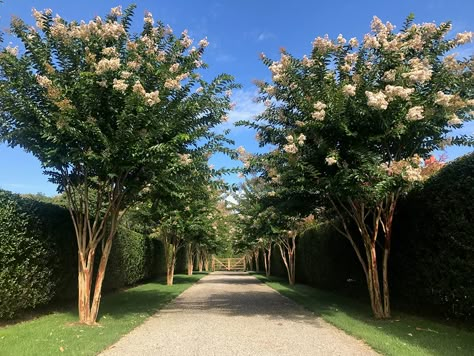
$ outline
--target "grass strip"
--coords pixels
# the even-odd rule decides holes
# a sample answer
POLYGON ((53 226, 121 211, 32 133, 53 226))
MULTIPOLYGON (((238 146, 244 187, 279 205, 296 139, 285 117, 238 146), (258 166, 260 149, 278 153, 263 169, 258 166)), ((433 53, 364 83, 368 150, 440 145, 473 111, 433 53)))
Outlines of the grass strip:
POLYGON ((364 341, 375 350, 385 355, 394 355, 398 356, 405 355, 474 355, 474 330, 460 328, 417 316, 392 311, 393 318, 389 320, 376 320, 372 318, 369 303, 364 304, 330 292, 324 291, 305 285, 298 284, 294 286, 290 286, 282 280, 277 278, 267 278, 261 275, 255 274, 257 278, 285 296, 293 300, 340 329, 364 341))
POLYGON ((162 280, 145 284, 123 291, 107 295, 102 298, 101 309, 98 321, 101 326, 87 326, 77 324, 77 310, 59 311, 36 319, 5 327, 0 329, 0 356, 47 355, 95 355, 117 341, 122 335, 126 334, 139 325, 205 275, 200 273, 191 276, 183 275, 175 275, 173 286, 169 286, 162 280))

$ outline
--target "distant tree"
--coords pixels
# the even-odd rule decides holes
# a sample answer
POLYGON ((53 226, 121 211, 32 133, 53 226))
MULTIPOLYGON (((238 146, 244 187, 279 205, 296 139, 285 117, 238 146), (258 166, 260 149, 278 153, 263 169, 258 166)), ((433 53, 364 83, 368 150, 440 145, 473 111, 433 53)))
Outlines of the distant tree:
POLYGON ((66 195, 77 238, 79 263, 79 319, 81 323, 92 324, 96 322, 101 296, 101 290, 108 259, 119 221, 124 211, 134 203, 148 184, 174 166, 179 167, 191 148, 197 149, 198 144, 215 147, 225 138, 210 131, 223 120, 231 104, 226 92, 235 87, 231 76, 221 75, 209 83, 201 79, 198 71, 206 67, 202 60, 202 55, 208 43, 205 38, 192 48, 193 41, 185 31, 175 37, 172 29, 154 20, 150 12, 145 15, 141 34, 130 33, 134 6, 123 10, 119 5, 103 18, 97 17, 88 22, 68 22, 59 16, 53 17, 51 9, 41 12, 33 9, 37 27, 31 27, 17 17, 12 20, 11 33, 17 37, 25 49, 24 53, 16 47, 7 46, 0 55, 0 139, 12 146, 20 146, 40 159, 47 173, 66 195), (98 272, 94 274, 95 258, 98 246, 101 251, 98 272), (95 197, 91 202, 91 191, 95 197))

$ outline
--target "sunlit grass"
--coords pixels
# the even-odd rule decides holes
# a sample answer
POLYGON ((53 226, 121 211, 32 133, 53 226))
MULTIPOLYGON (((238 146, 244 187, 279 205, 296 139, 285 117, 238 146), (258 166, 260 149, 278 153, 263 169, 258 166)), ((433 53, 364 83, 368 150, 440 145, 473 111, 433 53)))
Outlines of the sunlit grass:
POLYGON ((77 314, 76 310, 57 312, 32 320, 9 326, 0 329, 0 355, 52 355, 57 354, 80 355, 95 355, 118 340, 122 335, 126 334, 168 303, 205 275, 203 273, 191 276, 177 275, 174 280, 175 285, 167 287, 164 280, 145 284, 120 292, 104 296, 102 301, 99 319, 99 326, 91 327, 77 324, 77 314))
POLYGON ((385 355, 474 355, 474 331, 443 324, 429 319, 397 312, 395 311, 391 320, 376 320, 372 318, 370 306, 353 300, 338 295, 334 293, 323 291, 304 285, 291 286, 279 279, 268 279, 260 274, 255 276, 283 295, 293 300, 335 326, 356 337, 363 340, 375 350, 385 355))

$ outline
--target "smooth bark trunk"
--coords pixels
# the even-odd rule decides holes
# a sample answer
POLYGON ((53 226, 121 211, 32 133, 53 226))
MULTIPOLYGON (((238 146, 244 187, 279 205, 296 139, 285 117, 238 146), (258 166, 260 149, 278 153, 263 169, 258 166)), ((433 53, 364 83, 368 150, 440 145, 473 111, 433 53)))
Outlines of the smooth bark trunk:
POLYGON ((289 240, 278 244, 282 258, 286 268, 288 276, 288 281, 290 285, 294 285, 296 281, 296 272, 295 268, 296 252, 296 238, 293 237, 288 239, 289 240))

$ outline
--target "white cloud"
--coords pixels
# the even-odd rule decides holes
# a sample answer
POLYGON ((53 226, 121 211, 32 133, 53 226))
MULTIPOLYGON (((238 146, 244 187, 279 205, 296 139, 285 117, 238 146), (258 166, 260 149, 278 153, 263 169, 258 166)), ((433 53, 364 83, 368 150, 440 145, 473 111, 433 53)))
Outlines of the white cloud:
POLYGON ((265 109, 263 103, 258 103, 254 101, 254 100, 258 93, 256 90, 244 90, 240 89, 234 91, 232 96, 231 101, 235 103, 235 109, 228 113, 229 120, 219 126, 219 130, 231 129, 234 131, 242 127, 234 127, 235 123, 241 120, 252 120, 265 109))
POLYGON ((258 41, 262 41, 270 39, 273 39, 277 37, 273 34, 274 33, 264 31, 259 34, 257 38, 258 41))

